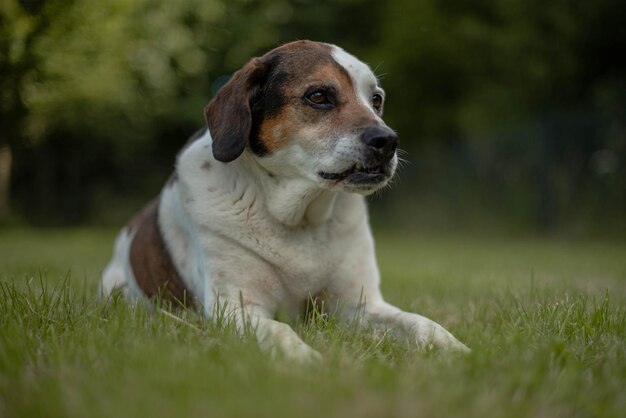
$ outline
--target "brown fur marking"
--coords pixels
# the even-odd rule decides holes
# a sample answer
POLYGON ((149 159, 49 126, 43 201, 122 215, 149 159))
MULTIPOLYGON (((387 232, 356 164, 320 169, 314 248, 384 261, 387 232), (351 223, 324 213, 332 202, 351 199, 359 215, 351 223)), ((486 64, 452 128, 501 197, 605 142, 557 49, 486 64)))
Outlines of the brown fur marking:
POLYGON ((267 66, 257 58, 253 58, 241 69, 235 73, 227 83, 220 89, 216 95, 205 108, 205 118, 212 137, 212 150, 215 159, 222 162, 229 162, 239 157, 247 145, 250 134, 252 122, 252 117, 249 100, 256 92, 258 83, 267 75, 267 66))
POLYGON ((182 280, 173 263, 162 236, 158 223, 158 216, 159 198, 157 197, 148 204, 128 225, 129 233, 136 232, 131 245, 129 259, 138 287, 149 297, 155 297, 159 295, 164 299, 171 301, 176 304, 191 306, 195 305, 195 299, 182 280))
POLYGON ((278 63, 269 76, 269 85, 266 90, 279 89, 283 104, 278 111, 261 122, 259 138, 266 150, 271 153, 286 145, 298 132, 302 126, 309 125, 317 133, 310 139, 331 138, 360 127, 378 124, 370 109, 360 102, 348 71, 335 61, 331 55, 332 51, 330 45, 302 41, 285 45, 263 56, 260 60, 269 60, 274 56, 278 63), (308 106, 303 102, 302 98, 308 88, 315 85, 320 86, 332 86, 336 93, 336 108, 328 111, 319 111, 308 106), (283 75, 280 84, 272 85, 272 76, 277 73, 283 75))

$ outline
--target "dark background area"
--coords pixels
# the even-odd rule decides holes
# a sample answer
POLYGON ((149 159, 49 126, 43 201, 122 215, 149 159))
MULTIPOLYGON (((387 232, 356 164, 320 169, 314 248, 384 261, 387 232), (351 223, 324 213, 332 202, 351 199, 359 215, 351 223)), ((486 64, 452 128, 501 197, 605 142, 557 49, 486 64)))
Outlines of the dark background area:
POLYGON ((172 170, 175 153, 204 122, 202 110, 220 85, 250 58, 294 39, 313 39, 337 44, 372 65, 387 92, 385 121, 399 132, 407 161, 391 189, 372 199, 373 222, 413 230, 524 233, 624 237, 626 230, 626 30, 623 0, 569 1, 506 0, 495 2, 480 0, 334 0, 111 0, 104 2, 65 0, 5 0, 0 7, 0 225, 68 226, 73 225, 120 225, 158 191, 172 170))

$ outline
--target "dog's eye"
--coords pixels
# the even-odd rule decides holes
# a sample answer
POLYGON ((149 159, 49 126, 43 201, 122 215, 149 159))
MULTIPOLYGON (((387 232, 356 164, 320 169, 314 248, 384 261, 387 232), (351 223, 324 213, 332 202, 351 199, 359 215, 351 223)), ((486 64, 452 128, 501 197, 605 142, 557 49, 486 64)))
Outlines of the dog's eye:
POLYGON ((376 111, 380 112, 382 110, 383 100, 382 96, 379 94, 374 94, 372 97, 372 105, 376 111))
POLYGON ((330 102, 328 99, 327 95, 322 91, 318 90, 306 96, 307 100, 314 104, 319 105, 323 105, 330 104, 330 102))

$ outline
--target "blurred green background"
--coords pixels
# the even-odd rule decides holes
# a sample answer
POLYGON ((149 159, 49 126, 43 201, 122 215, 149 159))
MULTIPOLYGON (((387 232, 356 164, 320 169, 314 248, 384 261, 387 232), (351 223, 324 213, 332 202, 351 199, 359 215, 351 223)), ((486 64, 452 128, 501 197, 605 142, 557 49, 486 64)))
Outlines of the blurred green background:
POLYGON ((387 90, 386 121, 399 132, 407 161, 391 190, 371 199, 374 223, 412 230, 543 233, 582 236, 623 236, 626 231, 626 30, 622 0, 569 1, 507 0, 386 0, 118 0, 96 1, 58 0, 2 0, 0 6, 0 225, 66 226, 71 225, 120 225, 160 188, 172 170, 175 153, 204 122, 202 109, 219 87, 250 58, 287 41, 306 38, 338 44, 370 64, 387 90))

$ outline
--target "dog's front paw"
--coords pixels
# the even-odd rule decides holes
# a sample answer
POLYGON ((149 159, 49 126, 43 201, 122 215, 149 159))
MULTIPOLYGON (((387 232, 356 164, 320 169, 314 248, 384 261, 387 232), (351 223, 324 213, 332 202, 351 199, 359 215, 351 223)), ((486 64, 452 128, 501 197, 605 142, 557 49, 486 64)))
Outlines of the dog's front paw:
POLYGON ((448 334, 446 337, 442 338, 438 341, 437 340, 436 346, 441 350, 449 352, 468 353, 472 351, 464 344, 457 339, 450 333, 448 331, 444 330, 448 334))
POLYGON ((420 348, 436 348, 443 351, 452 352, 468 353, 472 351, 464 344, 457 339, 448 331, 440 325, 430 320, 424 318, 424 320, 417 323, 413 328, 415 339, 415 341, 420 348))
POLYGON ((322 355, 317 351, 305 343, 300 341, 295 342, 291 342, 287 344, 282 344, 281 347, 276 347, 271 353, 272 357, 287 360, 288 362, 306 365, 309 364, 313 365, 318 364, 323 360, 322 355))
POLYGON ((317 351, 308 345, 303 343, 294 351, 288 355, 290 359, 299 363, 306 364, 317 364, 322 362, 323 356, 317 351))

